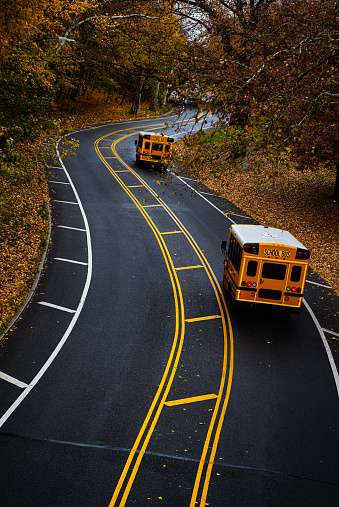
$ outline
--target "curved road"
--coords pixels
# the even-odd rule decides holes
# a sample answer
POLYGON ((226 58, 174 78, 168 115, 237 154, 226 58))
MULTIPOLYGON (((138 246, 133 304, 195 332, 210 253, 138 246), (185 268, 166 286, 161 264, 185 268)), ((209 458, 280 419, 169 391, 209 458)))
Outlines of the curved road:
POLYGON ((48 169, 53 221, 50 246, 43 275, 28 307, 0 346, 0 389, 1 506, 112 506, 116 505, 231 506, 336 506, 339 498, 338 435, 338 353, 334 344, 338 335, 338 299, 314 272, 309 275, 304 308, 300 316, 286 316, 269 313, 228 311, 221 286, 223 258, 219 247, 231 222, 254 223, 229 203, 201 187, 196 194, 197 183, 174 173, 167 175, 136 165, 134 141, 139 130, 162 131, 174 136, 201 127, 187 116, 183 126, 173 125, 174 117, 129 121, 89 128, 73 134, 81 142, 76 156, 48 169))

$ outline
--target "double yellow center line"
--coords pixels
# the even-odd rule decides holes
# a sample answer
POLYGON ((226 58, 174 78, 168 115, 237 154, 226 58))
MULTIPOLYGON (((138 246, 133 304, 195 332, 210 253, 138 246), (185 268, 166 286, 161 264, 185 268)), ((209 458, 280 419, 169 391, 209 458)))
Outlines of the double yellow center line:
POLYGON ((117 131, 102 137, 95 142, 95 148, 99 157, 139 210, 152 230, 158 243, 166 265, 172 285, 175 309, 175 331, 171 351, 159 386, 142 426, 131 450, 111 500, 109 507, 117 505, 124 506, 154 430, 164 406, 173 406, 211 399, 216 400, 212 416, 200 460, 192 493, 190 507, 196 506, 200 494, 200 507, 205 505, 210 478, 222 426, 230 394, 233 372, 234 351, 232 329, 229 316, 223 294, 219 284, 207 260, 193 238, 177 217, 167 205, 139 175, 123 161, 116 151, 117 143, 135 134, 135 132, 124 135, 112 142, 111 148, 114 156, 125 169, 121 170, 113 170, 104 156, 100 153, 99 143, 108 137, 124 131, 117 131), (168 395, 174 379, 183 346, 185 333, 185 324, 204 320, 221 319, 224 336, 224 353, 219 392, 177 400, 168 400, 168 395), (211 283, 219 306, 220 314, 194 318, 185 318, 183 297, 177 270, 204 268, 211 283), (198 256, 200 264, 193 266, 175 267, 163 237, 163 235, 183 233, 198 256), (175 230, 160 233, 145 209, 154 206, 163 208, 169 215, 175 223, 175 230), (145 206, 140 203, 130 189, 144 186, 157 201, 153 204, 145 206), (117 173, 130 172, 140 183, 135 185, 126 185, 117 173), (226 331, 228 326, 229 336, 226 331))

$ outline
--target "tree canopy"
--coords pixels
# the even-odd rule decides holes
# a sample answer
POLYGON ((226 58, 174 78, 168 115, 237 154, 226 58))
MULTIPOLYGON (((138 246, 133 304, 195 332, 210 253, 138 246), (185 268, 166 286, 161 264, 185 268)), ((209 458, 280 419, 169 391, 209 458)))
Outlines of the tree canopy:
MULTIPOLYGON (((338 86, 338 39, 338 0, 298 0, 294 2, 272 0, 228 1, 186 0, 172 6, 195 25, 195 35, 192 39, 187 63, 194 83, 191 93, 195 93, 198 100, 203 99, 201 106, 219 113, 219 127, 237 126, 234 154, 245 156, 246 152, 267 149, 275 152, 278 157, 292 157, 300 167, 317 167, 319 163, 335 165, 339 171, 338 86), (242 126, 243 136, 238 134, 242 126)), ((337 180, 335 195, 339 192, 337 180)))
POLYGON ((145 90, 151 95, 151 88, 161 82, 165 88, 174 77, 170 70, 182 51, 184 40, 179 34, 180 28, 177 17, 166 9, 167 5, 143 0, 53 0, 47 3, 40 0, 29 0, 24 3, 1 0, 0 27, 1 31, 0 70, 1 87, 0 100, 1 143, 10 138, 14 139, 36 135, 38 125, 43 126, 43 112, 52 102, 75 98, 80 94, 84 94, 89 87, 109 93, 116 91, 133 95, 141 79, 148 84, 145 90))

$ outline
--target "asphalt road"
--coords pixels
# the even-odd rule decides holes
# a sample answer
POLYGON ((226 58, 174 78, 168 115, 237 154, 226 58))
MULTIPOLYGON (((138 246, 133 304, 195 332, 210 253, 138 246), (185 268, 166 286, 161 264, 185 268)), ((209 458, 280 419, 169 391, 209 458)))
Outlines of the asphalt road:
MULTIPOLYGON (((339 303, 328 285, 315 273, 309 272, 305 302, 301 315, 288 316, 256 311, 227 311, 221 285, 224 259, 219 247, 231 223, 254 223, 229 203, 184 177, 136 166, 134 141, 139 130, 164 131, 173 116, 112 124, 85 129, 72 135, 81 141, 75 158, 70 157, 47 170, 52 206, 51 240, 43 273, 29 305, 0 345, 0 478, 2 506, 96 506, 130 505, 215 506, 337 506, 339 502, 338 373, 339 303)), ((180 137, 184 131, 200 127, 187 119, 186 125, 169 127, 166 133, 180 137)))

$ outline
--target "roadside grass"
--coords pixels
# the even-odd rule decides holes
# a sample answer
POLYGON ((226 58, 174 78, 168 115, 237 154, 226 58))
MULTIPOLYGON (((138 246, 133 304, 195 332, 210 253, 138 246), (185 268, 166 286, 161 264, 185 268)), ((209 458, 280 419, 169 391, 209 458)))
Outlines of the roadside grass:
MULTIPOLYGON (((93 93, 86 98, 75 102, 64 102, 62 106, 54 106, 49 113, 56 121, 58 128, 50 132, 41 132, 40 138, 34 143, 18 143, 5 153, 0 151, 0 337, 25 301, 31 289, 39 269, 43 253, 47 245, 49 222, 49 196, 42 163, 37 158, 42 143, 51 135, 60 136, 62 130, 79 129, 95 124, 135 118, 130 112, 131 104, 127 101, 120 106, 121 96, 112 97, 109 101, 105 95, 98 93, 93 93)), ((163 114, 170 109, 160 110, 156 113, 151 112, 146 105, 142 103, 138 118, 149 117, 163 114)))
POLYGON ((210 188, 218 195, 223 196, 261 224, 287 230, 300 240, 311 252, 310 266, 329 283, 338 296, 339 294, 339 200, 332 197, 335 183, 335 170, 322 167, 316 172, 310 170, 300 171, 290 162, 280 166, 274 157, 267 158, 261 157, 249 157, 246 167, 243 160, 239 162, 227 160, 220 154, 204 150, 190 142, 178 142, 176 148, 175 156, 177 164, 210 188))

